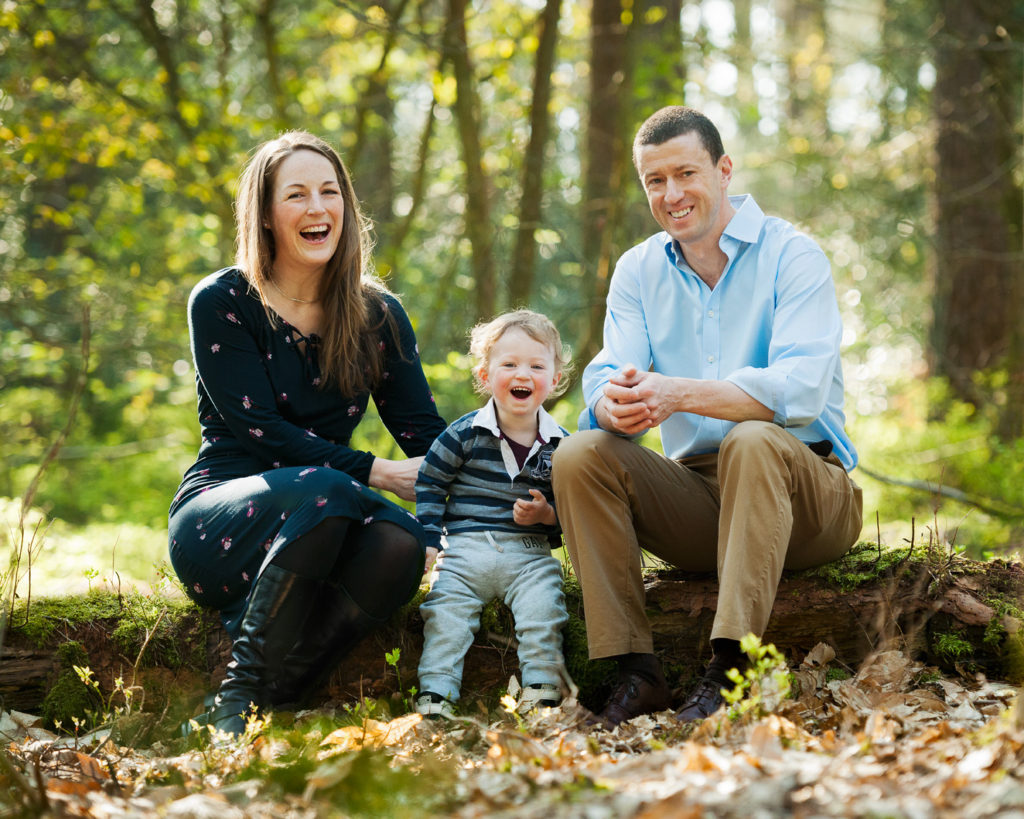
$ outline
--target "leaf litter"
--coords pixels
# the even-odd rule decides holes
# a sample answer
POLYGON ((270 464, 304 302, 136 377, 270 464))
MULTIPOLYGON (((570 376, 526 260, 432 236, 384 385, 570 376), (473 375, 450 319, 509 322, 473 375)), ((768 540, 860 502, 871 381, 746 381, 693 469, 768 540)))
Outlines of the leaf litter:
POLYGON ((117 745, 109 730, 74 738, 45 732, 38 718, 14 712, 0 714, 0 786, 0 815, 218 817, 310 817, 333 816, 573 819, 693 817, 955 817, 1024 816, 1024 717, 1016 707, 1017 688, 976 675, 952 679, 891 650, 874 655, 851 678, 834 680, 834 651, 821 643, 792 672, 794 696, 732 716, 724 708, 699 724, 681 725, 667 712, 638 718, 611 731, 587 727, 587 712, 571 695, 558 709, 545 708, 522 717, 510 709, 491 719, 467 717, 440 723, 412 714, 380 719, 324 709, 273 718, 239 741, 208 736, 185 747, 179 740, 142 749, 117 745))

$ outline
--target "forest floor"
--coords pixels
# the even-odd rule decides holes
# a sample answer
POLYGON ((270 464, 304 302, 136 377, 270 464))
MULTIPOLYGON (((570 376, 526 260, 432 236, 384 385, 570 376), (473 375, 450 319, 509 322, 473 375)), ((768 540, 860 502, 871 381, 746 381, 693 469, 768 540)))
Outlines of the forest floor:
POLYGON ((700 723, 681 726, 667 713, 639 718, 610 732, 585 726, 586 711, 570 697, 562 706, 519 717, 510 711, 444 723, 406 714, 391 718, 370 703, 357 707, 278 714, 239 741, 201 734, 198 739, 158 742, 144 749, 118 743, 127 734, 122 721, 76 739, 45 732, 34 718, 12 712, 0 716, 5 749, 0 755, 0 815, 218 817, 535 817, 539 818, 660 817, 957 817, 1024 816, 1024 720, 1017 716, 1016 688, 967 673, 955 678, 914 662, 896 650, 876 654, 852 676, 837 673, 828 648, 820 644, 785 678, 793 692, 783 698, 778 677, 763 666, 743 700, 700 723))

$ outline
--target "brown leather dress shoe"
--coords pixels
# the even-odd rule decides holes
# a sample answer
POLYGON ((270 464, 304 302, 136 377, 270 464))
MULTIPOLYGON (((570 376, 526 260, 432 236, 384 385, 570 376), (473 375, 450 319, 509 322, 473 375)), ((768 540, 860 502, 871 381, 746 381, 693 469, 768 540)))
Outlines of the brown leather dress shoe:
POLYGON ((645 677, 635 673, 628 673, 623 676, 603 710, 596 717, 596 722, 607 728, 613 728, 621 723, 641 715, 669 709, 671 703, 671 697, 667 682, 659 675, 657 682, 652 682, 645 677))
POLYGON ((724 701, 722 690, 725 686, 719 681, 706 676, 701 679, 680 710, 676 712, 675 717, 678 721, 687 722, 703 719, 717 711, 724 701))

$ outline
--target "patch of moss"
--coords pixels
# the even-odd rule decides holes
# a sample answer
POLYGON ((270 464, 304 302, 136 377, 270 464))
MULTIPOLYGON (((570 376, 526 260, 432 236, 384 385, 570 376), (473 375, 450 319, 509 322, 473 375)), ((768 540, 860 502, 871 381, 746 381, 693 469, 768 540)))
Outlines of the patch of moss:
POLYGON ((1010 617, 1024 624, 1024 610, 1011 601, 999 596, 994 596, 987 599, 986 603, 994 610, 995 615, 990 621, 986 628, 985 639, 986 644, 993 645, 998 645, 1006 635, 1006 629, 1003 623, 1004 618, 1010 617))
POLYGON ((942 674, 937 669, 931 668, 920 673, 915 681, 917 685, 922 686, 937 682, 942 679, 942 674))
POLYGON ((797 572, 795 576, 820 578, 844 591, 850 591, 869 583, 894 577, 898 571, 912 571, 915 565, 935 558, 926 545, 903 548, 878 547, 875 542, 861 541, 842 557, 825 565, 797 572))
POLYGON ((119 619, 111 635, 114 641, 125 656, 134 659, 145 649, 141 662, 147 665, 161 665, 171 668, 180 668, 193 663, 196 659, 189 649, 197 649, 205 645, 205 633, 210 627, 199 614, 199 608, 191 601, 184 598, 171 598, 132 592, 123 599, 124 605, 119 614, 119 619), (186 630, 182 622, 189 618, 196 622, 188 624, 189 641, 181 637, 186 630))
POLYGON ((205 647, 205 633, 209 628, 198 607, 186 598, 166 596, 154 593, 146 595, 134 590, 122 595, 106 590, 93 590, 83 595, 33 599, 27 609, 24 601, 19 601, 10 623, 10 634, 20 636, 36 647, 43 648, 59 633, 70 632, 81 626, 99 621, 111 622, 111 638, 124 656, 134 660, 146 646, 142 664, 181 668, 202 660, 194 656, 191 650, 205 647), (191 639, 181 639, 186 633, 191 639))
POLYGON ((836 666, 831 666, 827 669, 825 678, 827 682, 850 679, 852 675, 849 671, 844 668, 836 666))
POLYGON ((116 617, 121 608, 117 595, 108 591, 94 590, 84 595, 31 599, 26 618, 26 601, 18 600, 9 627, 12 634, 20 634, 37 647, 43 648, 59 627, 70 628, 97 620, 116 617))
POLYGON ((986 626, 983 641, 985 645, 998 653, 1001 661, 1003 675, 1012 682, 1019 682, 1024 679, 1024 611, 1013 602, 1003 597, 993 596, 986 601, 994 611, 994 615, 986 626), (1019 623, 1016 630, 1012 632, 1007 630, 1005 623, 1006 618, 1011 618, 1019 623))
POLYGON ((579 699, 584 705, 592 706, 604 699, 610 691, 611 684, 615 677, 616 664, 610 659, 589 660, 586 625, 583 618, 582 595, 578 580, 574 576, 566 577, 564 586, 569 620, 563 631, 563 651, 567 671, 579 689, 579 699))
POLYGON ((514 622, 511 612, 500 600, 492 600, 483 607, 480 618, 480 634, 494 633, 506 637, 514 637, 515 633, 514 622))
POLYGON ((88 720, 90 711, 94 712, 101 705, 95 691, 83 682, 74 670, 74 666, 88 667, 89 659, 86 651, 80 643, 69 641, 60 646, 56 651, 60 666, 58 675, 43 701, 40 714, 46 727, 52 730, 60 726, 67 730, 72 731, 75 718, 84 723, 88 720))

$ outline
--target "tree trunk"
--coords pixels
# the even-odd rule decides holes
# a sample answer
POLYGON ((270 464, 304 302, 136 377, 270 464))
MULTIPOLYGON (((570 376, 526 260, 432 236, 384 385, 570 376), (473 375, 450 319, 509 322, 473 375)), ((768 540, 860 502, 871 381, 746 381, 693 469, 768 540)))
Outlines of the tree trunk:
POLYGON ((274 18, 276 0, 263 0, 253 18, 258 30, 267 62, 267 72, 266 77, 270 99, 273 108, 276 128, 281 130, 287 127, 288 118, 286 97, 280 79, 280 59, 276 24, 274 18))
POLYGON ((786 54, 789 93, 787 103, 789 128, 803 131, 804 136, 818 140, 826 138, 829 132, 827 115, 832 67, 827 48, 827 4, 818 0, 782 0, 780 12, 785 30, 786 54))
POLYGON ((641 123, 655 111, 665 106, 685 103, 684 90, 687 74, 682 35, 681 18, 682 0, 637 0, 633 5, 633 14, 627 34, 626 87, 628 94, 622 120, 622 180, 615 204, 617 212, 611 222, 616 226, 612 238, 612 250, 616 255, 659 229, 651 217, 644 192, 639 182, 632 161, 632 140, 641 123))
POLYGON ((593 0, 591 24, 590 94, 583 204, 582 251, 584 267, 584 291, 589 299, 589 310, 585 311, 585 325, 576 333, 582 340, 575 354, 582 368, 601 349, 608 288, 615 263, 622 251, 656 230, 632 165, 632 137, 642 121, 663 106, 683 103, 686 72, 682 43, 681 0, 641 0, 629 4, 608 0, 593 0))
POLYGON ((480 106, 469 52, 466 27, 466 15, 468 0, 449 0, 444 45, 445 58, 451 62, 456 83, 455 117, 457 122, 461 152, 466 174, 466 202, 464 216, 466 231, 471 247, 472 272, 475 285, 475 319, 480 320, 492 316, 496 307, 496 280, 492 249, 493 241, 487 179, 483 164, 480 130, 480 106))
POLYGON ((355 121, 352 127, 356 139, 348 158, 356 189, 367 214, 374 222, 377 242, 381 246, 388 247, 392 238, 395 199, 393 138, 395 113, 393 96, 390 90, 390 74, 388 60, 395 46, 402 18, 409 0, 400 0, 392 7, 391 3, 380 3, 387 17, 388 27, 381 47, 382 52, 376 68, 365 78, 365 87, 361 90, 357 101, 355 121))
MULTIPOLYGON (((378 257, 380 273, 389 279, 390 286, 400 289, 401 263, 405 256, 404 245, 423 203, 428 172, 427 164, 435 122, 436 98, 431 101, 420 134, 418 144, 416 169, 408 192, 410 200, 409 210, 388 233, 388 241, 381 245, 378 257)), ((432 317, 421 316, 421 319, 428 319, 432 317)))
POLYGON ((751 30, 751 22, 752 0, 736 0, 733 4, 736 28, 732 50, 734 63, 737 71, 736 104, 738 108, 738 123, 740 133, 748 140, 754 136, 760 119, 758 95, 754 83, 754 49, 751 30))
POLYGON ((539 19, 540 33, 536 56, 530 117, 530 137, 523 163, 520 213, 509 283, 509 301, 512 308, 528 304, 533 284, 535 264, 535 231, 541 224, 544 158, 550 127, 549 107, 551 95, 551 81, 560 14, 561 0, 548 0, 539 19))
POLYGON ((584 340, 575 354, 582 367, 600 350, 607 291, 613 263, 613 235, 616 211, 623 180, 623 158, 626 143, 623 104, 626 94, 624 88, 627 69, 627 29, 622 20, 623 7, 620 0, 592 0, 591 16, 590 95, 588 106, 581 236, 583 264, 583 293, 589 304, 585 326, 576 335, 584 340))
MULTIPOLYGON (((978 405, 990 403, 991 391, 977 382, 976 374, 1002 366, 1011 348, 1011 337, 1021 322, 1022 257, 1021 253, 1020 190, 1012 178, 1018 155, 1015 132, 1017 103, 1021 92, 1020 63, 1005 33, 998 32, 1013 10, 1012 0, 942 0, 942 27, 935 36, 937 78, 933 98, 937 126, 936 209, 937 272, 933 304, 932 361, 934 372, 947 378, 958 397, 978 405)), ((1023 407, 1020 399, 1004 409, 1006 429, 1020 429, 1023 407)))

